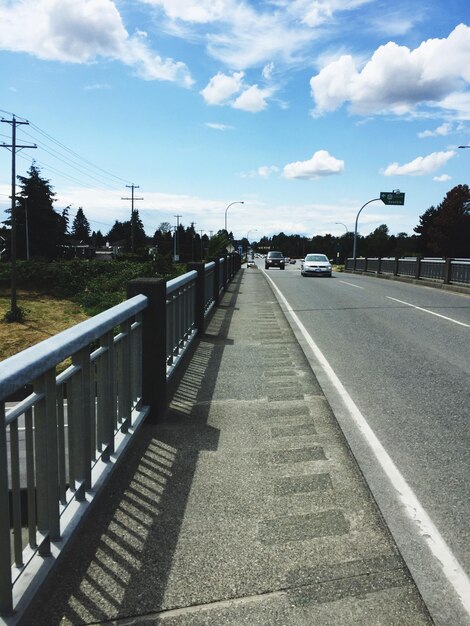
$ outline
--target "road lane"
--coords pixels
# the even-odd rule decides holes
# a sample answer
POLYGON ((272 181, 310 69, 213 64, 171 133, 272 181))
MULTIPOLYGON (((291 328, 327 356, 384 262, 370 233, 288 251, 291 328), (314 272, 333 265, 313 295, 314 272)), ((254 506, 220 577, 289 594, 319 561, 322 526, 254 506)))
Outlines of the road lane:
POLYGON ((326 358, 375 433, 398 467, 450 547, 468 574, 470 570, 469 479, 470 400, 468 386, 470 367, 469 347, 470 343, 470 298, 457 294, 401 283, 373 278, 338 274, 334 279, 306 279, 293 272, 268 273, 280 289, 326 358), (400 303, 397 299, 420 307, 419 309, 400 303), (443 317, 430 316, 427 310, 437 313, 443 317))

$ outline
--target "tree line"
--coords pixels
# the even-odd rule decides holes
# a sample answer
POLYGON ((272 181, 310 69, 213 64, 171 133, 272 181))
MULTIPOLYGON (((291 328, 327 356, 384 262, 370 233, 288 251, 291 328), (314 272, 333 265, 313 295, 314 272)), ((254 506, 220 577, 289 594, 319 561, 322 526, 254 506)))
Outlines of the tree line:
MULTIPOLYGON (((15 208, 16 251, 18 259, 38 259, 52 260, 78 256, 78 249, 92 251, 108 245, 126 255, 141 258, 156 255, 171 259, 175 256, 183 263, 211 258, 225 252, 229 242, 246 250, 251 244, 246 238, 234 242, 232 233, 221 230, 211 236, 196 231, 192 223, 188 228, 180 224, 176 230, 167 222, 163 222, 151 237, 147 235, 137 210, 133 211, 130 220, 122 222, 117 220, 107 233, 92 230, 83 208, 79 207, 74 218, 70 220, 70 207, 66 207, 60 212, 54 209, 55 193, 49 181, 43 178, 37 165, 33 163, 25 176, 18 176, 19 186, 15 208)), ((357 256, 425 256, 470 258, 470 188, 466 185, 458 185, 449 191, 439 205, 430 207, 419 217, 419 222, 411 236, 404 232, 393 235, 386 224, 381 225, 368 235, 357 237, 357 256)), ((348 232, 339 237, 330 234, 313 236, 287 235, 282 232, 271 237, 264 236, 251 246, 260 253, 276 249, 293 258, 301 258, 310 252, 322 252, 339 263, 352 254, 354 233, 348 232)), ((3 258, 8 257, 13 215, 10 208, 8 218, 0 229, 0 233, 6 253, 3 258)))

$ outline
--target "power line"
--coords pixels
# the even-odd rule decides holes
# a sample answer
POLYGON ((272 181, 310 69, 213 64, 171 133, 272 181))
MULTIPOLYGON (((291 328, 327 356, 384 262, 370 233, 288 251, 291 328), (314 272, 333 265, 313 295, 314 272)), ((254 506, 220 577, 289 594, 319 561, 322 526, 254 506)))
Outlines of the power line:
POLYGON ((87 164, 93 168, 97 169, 102 172, 108 176, 121 183, 128 183, 129 181, 122 178, 114 174, 95 164, 86 158, 80 155, 73 150, 69 148, 64 144, 57 140, 34 124, 30 124, 30 126, 42 135, 75 157, 87 164))

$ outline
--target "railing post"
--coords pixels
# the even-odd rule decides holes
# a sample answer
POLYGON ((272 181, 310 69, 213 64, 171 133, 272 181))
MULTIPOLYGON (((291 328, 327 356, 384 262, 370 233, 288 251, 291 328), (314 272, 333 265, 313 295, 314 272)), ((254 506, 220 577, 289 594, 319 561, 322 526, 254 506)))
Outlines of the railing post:
POLYGON ((394 276, 398 276, 399 272, 399 257, 395 257, 394 264, 394 269, 393 274, 394 276))
POLYGON ((166 353, 167 315, 166 298, 166 280, 161 278, 143 278, 131 280, 128 284, 127 289, 128 299, 143 293, 148 299, 148 305, 142 314, 142 403, 150 407, 150 411, 147 419, 151 422, 157 422, 162 418, 167 408, 166 353))
MULTIPOLYGON (((37 524, 40 531, 48 534, 48 541, 56 541, 60 539, 60 533, 58 468, 57 431, 55 370, 49 370, 35 381, 34 390, 45 397, 36 405, 34 414, 35 424, 36 483, 37 503, 37 524)), ((44 556, 50 554, 48 545, 45 545, 44 556)))
POLYGON ((445 258, 444 273, 444 281, 443 279, 444 284, 450 284, 451 280, 451 258, 447 257, 445 258))
POLYGON ((195 323, 197 331, 197 335, 201 335, 204 331, 205 295, 205 263, 194 262, 188 264, 188 271, 197 271, 195 304, 196 308, 195 315, 195 323))
POLYGON ((417 279, 421 278, 420 277, 421 269, 421 257, 417 256, 419 257, 416 257, 415 274, 414 278, 417 279))
POLYGON ((5 406, 3 402, 0 402, 0 553, 2 557, 0 561, 0 616, 6 616, 12 614, 13 610, 11 571, 10 530, 9 497, 8 475, 7 462, 7 442, 5 422, 5 406))
POLYGON ((223 256, 224 260, 223 267, 223 288, 224 292, 227 288, 228 276, 228 254, 224 254, 223 256))
POLYGON ((219 257, 215 257, 208 260, 215 263, 214 270, 214 282, 213 280, 214 290, 213 297, 215 306, 218 306, 220 299, 219 293, 220 291, 220 262, 219 257))
POLYGON ((377 272, 375 273, 379 274, 381 273, 382 259, 382 257, 378 257, 378 261, 377 272))

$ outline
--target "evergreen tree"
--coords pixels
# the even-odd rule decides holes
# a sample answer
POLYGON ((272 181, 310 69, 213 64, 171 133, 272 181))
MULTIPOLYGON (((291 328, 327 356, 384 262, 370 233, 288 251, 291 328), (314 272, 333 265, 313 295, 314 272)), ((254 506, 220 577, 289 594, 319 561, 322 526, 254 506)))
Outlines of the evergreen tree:
POLYGON ((156 230, 152 239, 152 243, 154 244, 157 249, 159 254, 163 256, 167 255, 172 254, 174 245, 173 237, 172 232, 172 225, 168 222, 162 222, 156 230))
POLYGON ((458 185, 447 193, 443 201, 435 208, 431 206, 420 218, 420 225, 413 230, 420 235, 421 252, 425 254, 431 254, 435 256, 450 257, 470 257, 470 188, 466 185, 458 185))
POLYGON ((367 253, 366 256, 379 257, 389 256, 390 244, 389 230, 387 225, 382 224, 365 238, 365 245, 367 253))
POLYGON ((430 206, 419 218, 419 225, 414 228, 414 232, 418 234, 418 250, 422 255, 431 254, 432 244, 432 235, 433 225, 438 211, 434 206, 430 206))
POLYGON ((431 247, 433 252, 438 255, 445 257, 466 257, 470 256, 470 188, 466 185, 458 185, 449 191, 443 201, 438 207, 438 211, 433 225, 431 229, 431 247))
POLYGON ((140 250, 147 242, 147 236, 146 236, 142 220, 140 218, 138 210, 133 210, 132 220, 130 224, 131 230, 131 247, 132 251, 140 250))
POLYGON ((91 230, 89 223, 83 211, 82 207, 79 207, 76 215, 74 219, 72 224, 71 237, 76 240, 86 243, 90 240, 90 236, 91 230))
MULTIPOLYGON (((48 180, 42 178, 38 167, 33 163, 28 171, 28 176, 17 176, 21 190, 18 195, 16 211, 17 241, 17 258, 28 258, 43 257, 49 260, 56 259, 60 251, 60 247, 65 241, 67 226, 67 218, 54 210, 53 205, 55 193, 48 180)), ((11 218, 7 222, 11 224, 11 218)))
POLYGON ((224 229, 223 230, 219 230, 217 234, 210 238, 208 248, 208 258, 215 258, 219 257, 227 252, 227 246, 229 242, 228 238, 224 229))
POLYGON ((119 222, 117 219, 107 235, 106 238, 110 244, 115 244, 119 243, 125 245, 130 245, 130 221, 126 222, 119 222))
POLYGON ((99 229, 97 232, 93 231, 91 237, 91 245, 96 248, 101 248, 105 246, 105 239, 103 235, 99 229))

